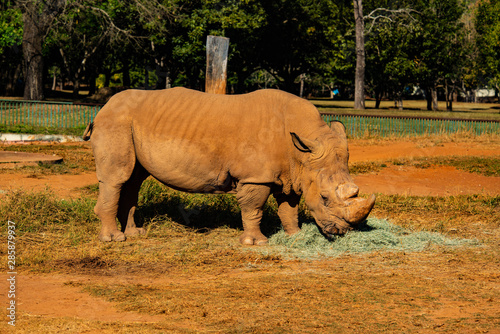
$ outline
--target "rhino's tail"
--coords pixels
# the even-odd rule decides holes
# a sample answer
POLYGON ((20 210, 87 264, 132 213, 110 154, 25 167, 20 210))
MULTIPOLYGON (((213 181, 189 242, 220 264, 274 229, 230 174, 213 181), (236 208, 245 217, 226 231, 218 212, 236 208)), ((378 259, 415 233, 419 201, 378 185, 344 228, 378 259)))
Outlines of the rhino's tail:
POLYGON ((83 137, 82 137, 84 141, 88 141, 90 138, 93 130, 94 124, 93 122, 90 122, 86 128, 83 134, 83 137))

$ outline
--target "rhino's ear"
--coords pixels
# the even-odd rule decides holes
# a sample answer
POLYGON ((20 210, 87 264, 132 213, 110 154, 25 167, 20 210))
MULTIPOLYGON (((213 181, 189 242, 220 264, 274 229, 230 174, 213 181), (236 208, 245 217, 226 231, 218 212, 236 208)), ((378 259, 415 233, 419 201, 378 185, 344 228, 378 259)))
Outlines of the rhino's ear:
POLYGON ((317 145, 318 144, 314 142, 305 138, 300 138, 296 133, 290 132, 291 136, 292 136, 292 140, 296 148, 302 152, 306 152, 310 153, 313 152, 317 145))
POLYGON ((346 129, 345 125, 342 122, 338 121, 332 121, 330 125, 331 130, 341 138, 345 140, 347 140, 346 129))

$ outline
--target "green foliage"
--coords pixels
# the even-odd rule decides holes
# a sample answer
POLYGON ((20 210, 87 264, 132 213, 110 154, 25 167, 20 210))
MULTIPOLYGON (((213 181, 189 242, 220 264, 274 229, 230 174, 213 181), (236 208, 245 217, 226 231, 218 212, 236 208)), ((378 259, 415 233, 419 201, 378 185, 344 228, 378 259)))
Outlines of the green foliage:
MULTIPOLYGON (((416 68, 420 57, 419 52, 422 51, 416 44, 415 36, 418 31, 416 13, 410 8, 406 8, 407 12, 398 13, 394 12, 383 12, 379 14, 384 16, 376 20, 372 19, 367 24, 366 42, 367 56, 367 82, 374 95, 377 99, 381 99, 384 93, 388 93, 391 98, 400 100, 406 87, 410 86, 416 83, 416 68)), ((391 2, 375 3, 376 8, 384 8, 395 11, 401 9, 399 4, 391 4, 391 2)))
POLYGON ((368 82, 375 96, 379 99, 385 92, 395 99, 401 99, 406 88, 416 84, 423 88, 431 88, 448 83, 455 84, 462 79, 465 58, 463 48, 464 25, 461 20, 465 12, 465 8, 460 0, 436 1, 432 0, 418 1, 405 1, 395 3, 381 0, 369 2, 368 9, 385 8, 393 11, 377 11, 370 19, 366 38, 368 82))
MULTIPOLYGON (((348 97, 352 89, 355 60, 353 7, 352 1, 306 0, 188 0, 146 0, 128 1, 108 0, 102 1, 86 0, 82 1, 69 1, 51 26, 44 42, 45 66, 64 80, 89 84, 92 91, 99 77, 98 87, 120 85, 133 87, 156 88, 180 85, 202 90, 204 83, 206 37, 211 34, 230 38, 228 76, 231 91, 237 93, 264 87, 276 87, 298 94, 299 76, 306 74, 306 90, 339 88, 343 97, 348 97)), ((486 83, 498 89, 500 74, 499 38, 500 34, 500 8, 497 1, 427 0, 406 0, 394 2, 383 0, 364 0, 364 16, 379 8, 371 17, 366 17, 367 84, 371 95, 379 99, 383 96, 400 99, 414 86, 432 89, 444 86, 463 87, 470 90, 486 83)), ((19 45, 22 37, 22 16, 20 11, 9 1, 0 14, 0 56, 8 48, 19 45)), ((3 68, 20 60, 9 57, 0 60, 3 68)), ((10 87, 17 81, 14 73, 9 73, 10 87)))
POLYGON ((479 54, 479 73, 484 83, 488 84, 500 91, 500 2, 496 1, 483 0, 478 2, 475 20, 475 26, 477 34, 477 50, 479 54))
POLYGON ((16 9, 12 8, 8 8, 8 9, 0 11, 0 55, 4 53, 4 49, 14 46, 20 46, 22 39, 23 30, 22 19, 22 15, 20 11, 16 9))
POLYGON ((464 12, 464 7, 460 0, 449 0, 443 1, 429 0, 420 2, 417 8, 422 14, 419 24, 419 31, 417 35, 417 40, 420 47, 420 58, 418 59, 417 74, 421 80, 422 86, 433 87, 440 83, 440 80, 444 80, 446 76, 457 73, 457 67, 461 66, 460 40, 459 35, 463 29, 463 24, 460 20, 464 12))
POLYGON ((22 43, 23 29, 22 15, 19 9, 14 8, 10 1, 5 1, 0 7, 0 94, 12 94, 22 89, 19 84, 16 88, 21 71, 22 57, 22 50, 21 45, 22 43))

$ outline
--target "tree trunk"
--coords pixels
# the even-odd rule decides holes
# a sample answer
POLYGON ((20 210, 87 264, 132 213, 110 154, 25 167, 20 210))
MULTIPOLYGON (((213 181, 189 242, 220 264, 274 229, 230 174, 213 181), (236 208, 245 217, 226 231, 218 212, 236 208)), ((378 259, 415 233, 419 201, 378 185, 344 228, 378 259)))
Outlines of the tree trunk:
POLYGON ((402 96, 396 96, 394 102, 395 102, 395 106, 398 110, 402 111, 403 109, 403 100, 402 96))
POLYGON ((43 41, 55 17, 61 13, 67 2, 66 0, 46 0, 44 1, 27 1, 21 8, 23 15, 23 39, 22 43, 24 66, 24 79, 25 83, 24 94, 24 99, 29 100, 43 100, 43 68, 42 47, 43 41))
POLYGON ((433 111, 437 111, 438 109, 438 97, 437 90, 438 89, 434 88, 432 90, 432 109, 433 111))
POLYGON ((438 104, 437 89, 433 87, 429 87, 424 91, 426 92, 427 110, 431 111, 435 111, 438 110, 438 104))
POLYGON ((206 79, 205 88, 206 93, 221 94, 226 94, 227 74, 228 50, 229 44, 229 38, 214 36, 207 36, 206 50, 207 54, 206 79))
POLYGON ((131 85, 130 70, 130 62, 128 58, 124 58, 122 61, 123 66, 122 73, 122 80, 123 86, 128 87, 132 86, 131 85))
POLYGON ((80 85, 80 81, 78 73, 75 78, 73 80, 73 98, 78 99, 79 97, 80 85))
POLYGON ((57 84, 57 76, 56 71, 54 66, 53 79, 52 86, 51 90, 54 91, 56 90, 57 84))
POLYGON ((380 109, 381 101, 384 95, 384 94, 383 90, 379 89, 375 89, 375 97, 376 101, 375 105, 375 109, 380 109))
POLYGON ((165 81, 165 87, 166 89, 170 89, 172 87, 171 78, 171 73, 168 69, 166 72, 165 81))
POLYGON ((25 100, 43 100, 43 65, 42 50, 43 34, 37 22, 34 22, 35 18, 29 13, 23 13, 23 20, 24 25, 23 34, 23 39, 22 44, 24 60, 24 82, 25 80, 24 97, 25 100))
POLYGON ((299 96, 302 98, 303 98, 304 90, 304 84, 305 78, 305 74, 301 74, 300 77, 300 92, 299 96))
POLYGON ((365 56, 364 33, 364 22, 363 13, 362 0, 353 0, 354 6, 355 27, 356 35, 356 53, 357 59, 356 59, 355 82, 355 98, 354 109, 365 109, 365 89, 364 85, 365 77, 365 56))
POLYGON ((449 83, 445 83, 445 91, 446 103, 446 107, 447 111, 452 111, 453 109, 453 98, 454 86, 451 90, 450 88, 448 84, 449 83))

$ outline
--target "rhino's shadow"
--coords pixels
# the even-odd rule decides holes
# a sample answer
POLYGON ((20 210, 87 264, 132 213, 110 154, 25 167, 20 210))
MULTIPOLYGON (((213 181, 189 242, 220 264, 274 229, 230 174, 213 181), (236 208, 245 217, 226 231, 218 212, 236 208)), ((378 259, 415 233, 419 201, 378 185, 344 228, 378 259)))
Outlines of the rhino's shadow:
POLYGON ((379 229, 379 228, 372 226, 368 224, 368 220, 364 220, 356 226, 355 230, 362 232, 370 232, 379 229))
MULTIPOLYGON (((234 195, 196 195, 173 191, 169 191, 161 196, 153 196, 139 205, 135 215, 135 219, 138 226, 146 227, 151 221, 165 220, 172 221, 192 229, 198 233, 207 233, 214 229, 224 226, 234 229, 242 229, 241 212, 236 199, 234 195)), ((281 230, 281 222, 277 213, 277 205, 275 200, 272 195, 264 207, 261 228, 263 234, 269 237, 281 230)), ((314 220, 302 203, 299 212, 299 219, 300 225, 304 224, 315 224, 314 220)), ((377 228, 369 225, 367 219, 357 225, 355 230, 365 232, 369 232, 377 228)), ((327 239, 331 239, 320 230, 319 230, 327 239)))
MULTIPOLYGON (((199 233, 207 233, 214 229, 224 226, 235 229, 242 229, 241 212, 234 195, 198 195, 195 204, 191 199, 194 195, 188 195, 178 192, 172 192, 160 200, 153 200, 140 203, 136 211, 135 217, 136 225, 146 227, 151 222, 160 217, 160 219, 164 218, 193 229, 199 233)), ((277 206, 275 200, 271 197, 265 206, 261 225, 261 229, 264 235, 269 236, 277 232, 281 229, 281 222, 277 213, 277 206)), ((298 213, 300 222, 311 222, 315 221, 302 210, 298 213)))

